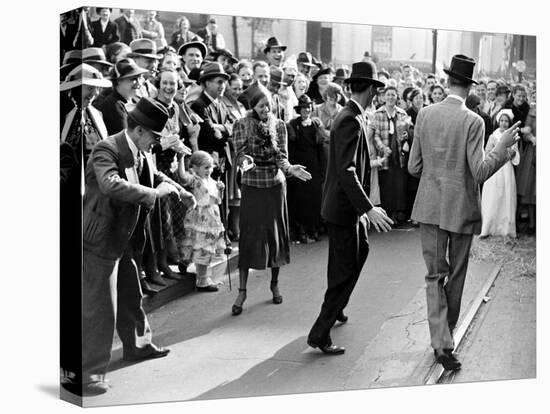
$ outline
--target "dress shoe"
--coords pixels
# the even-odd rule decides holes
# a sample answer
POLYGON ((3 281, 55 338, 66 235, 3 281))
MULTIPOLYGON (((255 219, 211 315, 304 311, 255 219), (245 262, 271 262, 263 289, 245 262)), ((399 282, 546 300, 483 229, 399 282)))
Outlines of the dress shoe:
POLYGON ((180 273, 179 273, 171 271, 170 273, 164 273, 163 271, 163 277, 167 279, 173 279, 171 280, 181 281, 185 279, 185 277, 183 276, 185 273, 186 272, 180 273))
POLYGON ((149 295, 153 295, 159 292, 159 289, 152 287, 150 283, 145 278, 141 278, 140 281, 141 288, 143 293, 149 295))
POLYGON ((109 388, 108 381, 102 376, 98 376, 94 375, 88 382, 83 384, 80 379, 69 379, 62 383, 63 388, 75 395, 82 396, 93 396, 103 394, 107 392, 109 388))
POLYGON ((123 350, 123 360, 128 361, 136 361, 148 359, 160 358, 166 356, 170 351, 170 349, 162 347, 159 347, 153 344, 149 344, 142 348, 138 348, 131 351, 123 350))
POLYGON ((210 285, 202 287, 196 287, 197 291, 202 292, 215 292, 219 290, 217 285, 211 284, 213 285, 210 285))
POLYGON ((179 262, 178 264, 178 268, 179 272, 183 275, 187 273, 187 271, 188 263, 184 262, 179 262))
MULTIPOLYGON (((458 356, 456 353, 452 352, 452 349, 444 349, 443 352, 447 354, 451 360, 459 362, 458 357, 458 356)), ((434 350, 434 355, 436 359, 438 354, 437 352, 438 351, 434 350)))
POLYGON ((308 340, 307 343, 310 347, 315 348, 319 348, 324 354, 331 355, 340 355, 345 353, 345 348, 341 347, 331 344, 320 345, 308 340))
POLYGON ((154 272, 153 274, 147 277, 147 280, 155 284, 166 288, 167 284, 162 278, 159 272, 154 272))
POLYGON ((270 288, 272 292, 273 297, 272 298, 272 302, 275 304, 280 304, 283 302, 283 298, 279 291, 278 286, 278 281, 276 282, 271 282, 270 284, 270 288))
POLYGON ((452 353, 450 354, 444 351, 443 352, 439 351, 433 351, 437 362, 444 366, 444 370, 455 371, 461 369, 461 364, 456 357, 451 357, 452 353))
POLYGON ((338 311, 338 317, 337 315, 336 319, 338 322, 346 323, 348 320, 348 316, 346 315, 344 315, 344 311, 340 311, 339 313, 338 311))

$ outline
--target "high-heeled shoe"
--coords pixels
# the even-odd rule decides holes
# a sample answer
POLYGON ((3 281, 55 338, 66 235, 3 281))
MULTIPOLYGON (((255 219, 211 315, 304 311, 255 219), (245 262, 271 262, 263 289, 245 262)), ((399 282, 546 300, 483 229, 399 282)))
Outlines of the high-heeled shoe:
POLYGON ((271 282, 270 287, 271 290, 273 295, 273 299, 272 300, 274 304, 281 304, 283 301, 283 297, 280 295, 278 287, 278 281, 274 282, 271 282))
POLYGON ((232 307, 232 314, 235 316, 240 315, 242 312, 243 308, 242 306, 246 299, 246 293, 247 289, 243 289, 239 288, 239 295, 236 302, 235 303, 232 307), (242 296, 243 296, 243 298, 239 305, 236 304, 239 298, 240 296, 241 298, 241 292, 244 292, 242 296))

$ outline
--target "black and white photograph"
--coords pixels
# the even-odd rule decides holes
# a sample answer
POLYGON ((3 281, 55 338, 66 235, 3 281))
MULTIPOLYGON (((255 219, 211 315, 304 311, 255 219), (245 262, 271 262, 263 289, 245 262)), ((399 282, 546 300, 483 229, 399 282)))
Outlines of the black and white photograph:
MULTIPOLYGON (((39 190, 52 204, 39 219, 49 221, 46 274, 52 311, 58 321, 44 337, 39 326, 33 344, 48 341, 49 356, 34 346, 33 359, 49 359, 42 383, 34 388, 56 411, 79 407, 116 407, 121 410, 159 410, 200 412, 317 411, 322 412, 399 411, 426 412, 428 399, 452 412, 536 411, 544 381, 543 281, 537 278, 541 273, 544 213, 540 188, 544 139, 536 88, 544 85, 541 8, 534 4, 503 3, 477 8, 475 2, 360 3, 344 2, 233 4, 222 0, 203 4, 132 1, 86 6, 65 2, 48 10, 49 56, 52 89, 45 109, 51 125, 40 132, 47 141, 49 170, 49 190, 39 190)), ((43 247, 26 234, 19 248, 43 247)))

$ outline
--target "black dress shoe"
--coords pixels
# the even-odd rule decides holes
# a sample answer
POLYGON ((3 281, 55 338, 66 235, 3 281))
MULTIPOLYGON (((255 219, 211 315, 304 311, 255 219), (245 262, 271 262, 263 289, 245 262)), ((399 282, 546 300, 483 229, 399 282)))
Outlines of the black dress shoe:
MULTIPOLYGON (((458 357, 458 356, 456 353, 452 352, 452 349, 444 349, 443 352, 445 352, 449 357, 451 359, 454 361, 455 361, 459 362, 458 357)), ((438 351, 434 350, 434 355, 436 359, 438 354, 437 352, 438 351)))
POLYGON ((336 320, 342 323, 346 323, 348 320, 348 316, 343 313, 343 311, 340 311, 337 316, 336 320))
POLYGON ((63 388, 75 395, 82 396, 94 396, 103 394, 107 392, 109 388, 108 381, 102 379, 92 380, 86 383, 82 384, 81 380, 72 379, 66 381, 62 383, 63 388))
POLYGON ((461 364, 459 360, 455 357, 451 357, 452 353, 450 354, 446 352, 442 352, 434 351, 435 353, 436 361, 442 365, 444 365, 443 366, 445 370, 454 371, 458 370, 461 368, 461 364))
POLYGON ((140 283, 141 287, 143 293, 149 295, 153 295, 159 292, 160 290, 151 286, 151 285, 147 280, 147 279, 142 278, 144 279, 140 279, 140 283))
POLYGON ((197 291, 202 292, 215 292, 219 290, 217 285, 211 284, 213 285, 210 285, 202 287, 196 287, 197 291))
POLYGON ((153 272, 155 273, 147 277, 147 280, 155 284, 166 288, 167 284, 162 278, 159 272, 153 272))
POLYGON ((166 356, 170 351, 170 349, 162 347, 159 347, 153 344, 149 344, 142 348, 138 348, 130 351, 123 350, 123 360, 128 361, 135 361, 149 359, 160 358, 166 356))
POLYGON ((307 343, 310 347, 315 348, 319 348, 324 354, 331 355, 340 355, 345 353, 345 348, 341 347, 331 344, 320 345, 308 340, 307 343))

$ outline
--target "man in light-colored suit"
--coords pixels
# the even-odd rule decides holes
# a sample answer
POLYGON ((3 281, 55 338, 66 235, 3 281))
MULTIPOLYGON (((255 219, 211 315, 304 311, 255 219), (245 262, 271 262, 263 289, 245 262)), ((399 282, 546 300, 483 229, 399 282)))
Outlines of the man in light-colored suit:
POLYGON ((145 228, 149 225, 148 214, 158 197, 177 196, 191 206, 195 204, 195 198, 179 185, 155 169, 150 152, 151 146, 160 140, 160 135, 168 118, 168 112, 158 102, 143 97, 128 115, 128 128, 98 143, 93 150, 86 168, 86 185, 83 203, 83 244, 82 309, 83 313, 82 334, 82 377, 77 379, 70 390, 81 395, 95 395, 107 392, 108 386, 104 379, 110 359, 115 326, 123 345, 123 358, 128 361, 164 357, 170 350, 153 345, 151 329, 141 303, 142 298, 137 267, 134 258, 135 254, 143 249, 145 241, 145 228))
POLYGON ((454 342, 452 334, 459 317, 461 301, 473 234, 479 234, 481 230, 481 219, 479 186, 507 162, 510 158, 507 149, 517 141, 518 122, 504 133, 500 142, 490 153, 484 155, 484 123, 481 117, 465 107, 465 100, 472 85, 478 83, 472 79, 475 60, 462 55, 454 55, 450 67, 444 71, 449 75, 450 93, 444 101, 424 108, 419 112, 408 167, 410 174, 421 178, 411 218, 420 223, 421 240, 423 255, 428 271, 426 278, 427 305, 431 342, 437 362, 441 363, 445 369, 456 370, 462 366, 454 352, 454 342), (449 262, 445 259, 448 250, 449 262))

